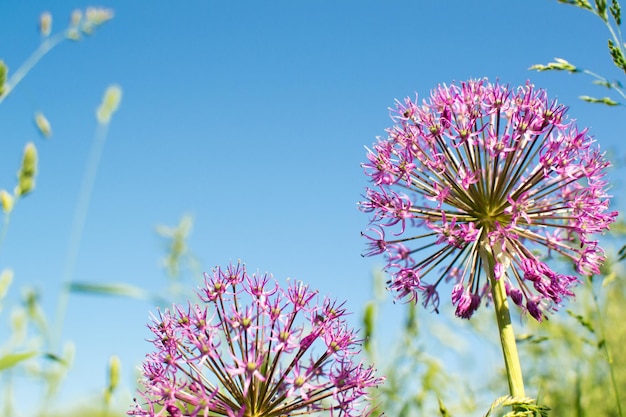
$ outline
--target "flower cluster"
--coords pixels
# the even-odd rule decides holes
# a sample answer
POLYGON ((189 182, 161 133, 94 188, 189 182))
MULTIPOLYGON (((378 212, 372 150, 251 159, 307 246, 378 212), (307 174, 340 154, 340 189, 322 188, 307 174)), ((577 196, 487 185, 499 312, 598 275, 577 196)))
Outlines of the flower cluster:
POLYGON ((285 291, 269 276, 248 275, 242 263, 224 269, 218 268, 211 275, 205 274, 205 284, 199 294, 205 305, 174 306, 172 311, 160 313, 149 327, 155 336, 151 341, 157 350, 148 355, 143 365, 144 406, 137 405, 128 414, 143 416, 195 416, 266 417, 325 413, 332 416, 367 416, 373 412, 365 392, 383 382, 381 377, 376 377, 373 368, 354 360, 360 346, 356 333, 346 326, 344 306, 325 297, 321 305, 314 303, 317 293, 300 282, 292 282, 285 291))
POLYGON ((393 127, 387 130, 388 137, 377 141, 363 166, 373 185, 366 190, 365 200, 360 203, 361 210, 371 214, 371 227, 364 235, 368 240, 367 256, 385 254, 391 278, 389 285, 398 298, 416 301, 422 296, 422 303, 437 311, 439 304, 438 286, 444 280, 452 283, 451 297, 458 317, 469 318, 491 292, 487 273, 505 281, 507 296, 524 311, 541 322, 547 311, 557 309, 565 297, 573 296, 571 287, 578 281, 576 277, 555 272, 545 261, 556 256, 573 261, 579 274, 589 275, 598 273, 605 255, 592 235, 606 231, 618 214, 608 211, 609 199, 605 171, 609 164, 586 130, 580 130, 566 116, 566 107, 548 99, 545 92, 528 84, 515 89, 482 79, 437 87, 421 104, 408 98, 392 110, 393 127))

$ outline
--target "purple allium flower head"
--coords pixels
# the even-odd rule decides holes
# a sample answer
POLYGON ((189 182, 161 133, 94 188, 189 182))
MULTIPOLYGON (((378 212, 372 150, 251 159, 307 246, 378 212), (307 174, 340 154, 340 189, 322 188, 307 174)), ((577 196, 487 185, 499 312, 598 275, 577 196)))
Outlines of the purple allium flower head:
POLYGON ((299 281, 282 290, 270 275, 248 275, 242 263, 205 274, 205 284, 199 294, 205 305, 176 306, 157 315, 149 326, 154 335, 155 351, 147 356, 143 366, 143 405, 138 404, 127 414, 142 416, 198 416, 261 417, 297 415, 319 415, 325 411, 337 416, 370 416, 373 410, 366 392, 382 383, 383 378, 376 376, 372 367, 357 361, 360 343, 354 331, 346 326, 344 305, 325 298, 321 304, 316 304, 317 294, 299 281))
POLYGON ((576 277, 555 272, 545 262, 556 254, 573 261, 580 275, 596 274, 605 257, 593 235, 607 230, 618 214, 608 211, 609 201, 605 171, 609 164, 592 138, 566 117, 566 107, 548 99, 545 92, 528 84, 515 89, 482 79, 439 86, 421 104, 408 98, 392 109, 393 126, 387 130, 388 138, 379 140, 367 154, 368 161, 363 166, 372 183, 360 205, 361 210, 371 214, 371 227, 364 235, 368 240, 367 257, 385 253, 391 278, 389 286, 401 300, 419 301, 437 312, 439 301, 436 289, 442 281, 451 281, 453 302, 458 317, 469 318, 490 293, 489 281, 485 275, 484 250, 494 259, 493 272, 496 279, 504 279, 508 295, 514 303, 540 321, 548 310, 556 310, 565 297, 573 296, 571 288, 578 281, 576 277))

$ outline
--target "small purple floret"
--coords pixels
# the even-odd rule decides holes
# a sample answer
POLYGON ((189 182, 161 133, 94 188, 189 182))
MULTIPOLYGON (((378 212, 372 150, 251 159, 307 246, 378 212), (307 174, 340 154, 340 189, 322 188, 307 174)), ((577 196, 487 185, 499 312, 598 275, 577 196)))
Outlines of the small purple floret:
POLYGON ((566 107, 548 98, 546 92, 529 84, 514 89, 482 79, 437 87, 421 102, 407 98, 392 110, 393 127, 367 153, 368 162, 362 165, 372 182, 359 208, 371 216, 371 227, 364 235, 369 240, 366 256, 385 255, 391 277, 389 287, 399 299, 423 303, 437 311, 439 298, 434 295, 442 282, 452 281, 452 300, 458 317, 470 318, 491 291, 480 250, 490 250, 496 261, 493 272, 496 279, 504 279, 508 297, 531 316, 541 321, 548 310, 556 310, 565 299, 573 296, 572 288, 578 281, 577 277, 556 273, 546 262, 555 255, 572 261, 579 275, 599 274, 605 255, 594 235, 604 233, 615 220, 618 212, 609 211, 608 185, 604 177, 609 163, 586 129, 580 129, 566 117, 566 107))
POLYGON ((142 397, 128 414, 138 416, 204 417, 217 416, 247 417, 251 416, 330 415, 346 417, 370 416, 374 411, 366 392, 382 383, 383 378, 376 376, 373 368, 355 360, 361 343, 355 331, 348 327, 345 320, 346 312, 342 304, 327 298, 317 305, 317 293, 301 282, 294 282, 285 289, 281 288, 270 275, 248 275, 244 265, 236 264, 224 269, 218 268, 211 274, 205 274, 205 284, 198 294, 205 305, 176 306, 155 316, 149 327, 154 336, 151 340, 156 350, 147 355, 143 365, 142 397))

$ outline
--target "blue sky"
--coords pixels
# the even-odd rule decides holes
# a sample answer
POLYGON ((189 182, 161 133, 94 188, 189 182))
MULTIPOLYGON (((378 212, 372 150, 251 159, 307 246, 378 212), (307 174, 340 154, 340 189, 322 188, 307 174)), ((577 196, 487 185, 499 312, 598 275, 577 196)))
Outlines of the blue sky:
MULTIPOLYGON (((16 280, 9 297, 16 299, 22 286, 33 285, 41 291, 46 312, 53 314, 63 271, 78 192, 96 125, 94 113, 108 84, 118 83, 124 91, 121 107, 113 118, 92 197, 74 278, 88 283, 124 282, 156 291, 165 289, 165 276, 159 263, 164 247, 154 231, 157 224, 175 225, 186 212, 195 218, 189 245, 206 269, 242 259, 251 271, 272 272, 280 280, 290 277, 305 280, 322 293, 348 300, 349 309, 356 313, 371 296, 371 276, 382 260, 360 257, 365 245, 359 234, 367 225, 367 217, 355 208, 367 181, 359 165, 365 158, 365 150, 389 125, 388 109, 398 97, 425 95, 438 84, 484 76, 514 85, 530 81, 570 107, 569 115, 588 127, 604 147, 622 151, 623 110, 582 103, 577 97, 583 94, 600 96, 606 93, 583 76, 528 71, 529 66, 561 57, 613 79, 621 76, 606 54, 607 30, 592 14, 547 0, 517 2, 448 0, 439 2, 327 1, 196 1, 174 2, 158 0, 147 2, 109 1, 100 5, 114 9, 116 18, 79 43, 65 42, 44 59, 0 107, 3 144, 0 154, 0 187, 12 188, 24 143, 34 140, 40 152, 39 175, 35 192, 18 203, 0 255, 0 267, 12 267, 16 280), (44 112, 52 124, 53 138, 39 139, 31 119, 36 109, 44 112)), ((77 345, 75 368, 68 377, 65 394, 70 399, 101 390, 107 356, 117 353, 125 364, 127 388, 134 378, 131 371, 147 350, 145 323, 152 306, 144 301, 71 295, 63 338, 77 345)), ((40 41, 35 22, 45 9, 54 16, 54 33, 65 25, 71 11, 91 4, 81 1, 0 2, 0 58, 16 70, 40 41)), ((8 316, 6 308, 1 317, 0 334, 6 334, 8 316)))

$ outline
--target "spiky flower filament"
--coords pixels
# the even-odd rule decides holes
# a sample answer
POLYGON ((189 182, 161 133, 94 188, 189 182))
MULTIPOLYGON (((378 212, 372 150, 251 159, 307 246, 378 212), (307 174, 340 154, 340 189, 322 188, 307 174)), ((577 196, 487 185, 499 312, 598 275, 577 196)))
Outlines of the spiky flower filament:
POLYGON ((317 415, 325 410, 339 416, 371 415, 372 409, 365 392, 383 381, 376 377, 372 368, 355 361, 360 342, 355 333, 346 326, 344 306, 326 298, 321 305, 316 304, 317 293, 300 282, 291 283, 285 291, 275 283, 271 286, 269 276, 249 276, 242 264, 216 269, 212 275, 207 275, 200 296, 205 306, 190 305, 185 309, 178 306, 157 315, 149 327, 156 336, 151 340, 157 350, 148 355, 143 367, 145 391, 141 393, 147 403, 143 406, 137 405, 129 414, 145 416, 214 416, 265 417, 308 414, 317 415))
POLYGON ((585 129, 581 130, 565 117, 567 109, 530 84, 514 89, 484 80, 465 81, 459 85, 439 86, 421 103, 408 99, 398 103, 391 115, 395 123, 367 154, 369 162, 363 165, 373 184, 360 204, 362 210, 371 214, 372 228, 364 234, 369 241, 368 256, 385 253, 392 278, 388 284, 399 298, 417 301, 421 294, 423 303, 437 310, 439 301, 438 288, 442 281, 453 281, 452 300, 459 316, 469 318, 491 291, 484 276, 478 241, 497 245, 510 261, 505 269, 500 262, 494 265, 496 276, 505 280, 508 295, 516 304, 540 321, 546 310, 558 308, 563 298, 573 295, 571 287, 579 280, 574 276, 555 273, 546 263, 553 252, 575 261, 578 274, 596 274, 604 258, 603 251, 591 235, 604 232, 618 213, 608 211, 607 183, 603 178, 609 164, 585 129))

